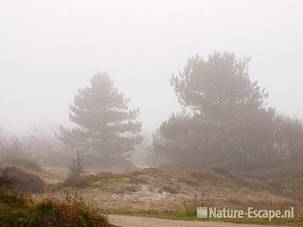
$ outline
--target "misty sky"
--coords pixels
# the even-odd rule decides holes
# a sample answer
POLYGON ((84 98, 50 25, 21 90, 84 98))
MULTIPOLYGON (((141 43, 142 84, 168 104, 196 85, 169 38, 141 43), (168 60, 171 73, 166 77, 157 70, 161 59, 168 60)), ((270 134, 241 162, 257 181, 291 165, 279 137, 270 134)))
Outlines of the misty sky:
POLYGON ((106 72, 110 74, 119 88, 132 100, 132 106, 140 107, 145 130, 154 130, 172 112, 178 111, 179 107, 169 81, 170 76, 183 68, 189 56, 199 54, 206 57, 214 51, 232 51, 241 56, 252 56, 250 71, 252 79, 257 79, 270 93, 270 104, 287 114, 303 118, 303 105, 301 101, 303 94, 303 66, 303 1, 285 0, 251 0, 191 1, 139 0, 135 1, 125 0, 87 0, 29 0, 25 1, 9 0, 0 0, 0 125, 13 132, 25 132, 34 125, 56 125, 65 124, 68 119, 68 106, 79 88, 87 86, 90 78, 95 72, 106 72))

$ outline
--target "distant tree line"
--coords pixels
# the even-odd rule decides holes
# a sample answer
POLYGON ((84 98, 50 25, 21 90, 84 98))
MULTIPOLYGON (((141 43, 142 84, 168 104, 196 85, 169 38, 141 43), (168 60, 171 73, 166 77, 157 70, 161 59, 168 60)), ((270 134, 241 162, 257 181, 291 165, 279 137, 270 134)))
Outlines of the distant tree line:
POLYGON ((38 131, 22 140, 10 140, 0 139, 0 159, 8 163, 26 156, 31 152, 45 163, 59 163, 63 165, 63 160, 75 158, 70 161, 70 168, 74 175, 80 175, 83 170, 83 165, 93 166, 102 169, 110 169, 114 167, 125 169, 134 167, 129 160, 134 150, 148 153, 148 161, 153 166, 165 168, 188 169, 192 168, 223 167, 240 170, 248 170, 284 168, 302 168, 303 158, 303 127, 301 122, 296 118, 283 115, 267 104, 268 92, 249 76, 249 58, 240 58, 232 53, 222 53, 216 52, 205 59, 197 55, 189 59, 184 69, 171 77, 171 83, 183 111, 171 114, 169 118, 163 122, 155 132, 149 146, 145 143, 150 139, 145 138, 144 144, 141 132, 142 124, 138 119, 139 109, 129 109, 129 100, 115 85, 108 74, 98 73, 93 76, 88 87, 79 90, 70 106, 70 113, 69 117, 74 126, 69 128, 61 127, 56 136, 62 143, 50 136, 44 136, 38 131), (75 155, 67 155, 67 151, 73 151, 75 155), (52 151, 53 157, 48 154, 52 151))

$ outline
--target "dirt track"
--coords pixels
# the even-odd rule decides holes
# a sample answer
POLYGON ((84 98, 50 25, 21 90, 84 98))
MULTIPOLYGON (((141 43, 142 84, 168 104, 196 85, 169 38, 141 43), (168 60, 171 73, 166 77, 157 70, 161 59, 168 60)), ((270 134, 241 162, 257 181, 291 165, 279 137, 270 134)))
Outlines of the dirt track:
MULTIPOLYGON (((120 216, 114 215, 110 215, 109 217, 109 221, 113 224, 124 227, 259 227, 262 225, 244 224, 238 224, 218 222, 213 222, 191 221, 183 221, 167 220, 154 218, 140 217, 120 216)), ((265 225, 268 227, 272 227, 276 225, 274 225, 265 225)))

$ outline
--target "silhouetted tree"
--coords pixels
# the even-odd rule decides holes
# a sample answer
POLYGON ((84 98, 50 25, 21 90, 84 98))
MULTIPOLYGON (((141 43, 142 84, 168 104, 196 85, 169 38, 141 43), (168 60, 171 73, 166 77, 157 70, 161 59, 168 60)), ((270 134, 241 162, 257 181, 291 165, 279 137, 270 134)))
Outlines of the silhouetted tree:
POLYGON ((206 60, 198 56, 190 58, 184 70, 178 75, 173 75, 170 82, 174 88, 180 103, 184 108, 184 112, 176 115, 171 115, 169 119, 163 122, 154 137, 154 151, 165 158, 170 165, 190 167, 203 167, 207 165, 225 165, 240 168, 258 168, 267 167, 286 157, 290 152, 294 152, 294 149, 286 151, 283 147, 295 146, 299 140, 290 140, 283 136, 278 137, 282 132, 286 134, 286 129, 281 129, 282 125, 292 132, 296 132, 297 138, 302 135, 302 127, 290 120, 289 122, 277 115, 274 109, 266 106, 267 92, 258 86, 257 82, 251 81, 248 74, 249 58, 242 59, 238 58, 232 53, 215 53, 206 60))
POLYGON ((105 161, 112 158, 117 159, 125 158, 129 152, 133 150, 135 145, 141 142, 141 138, 140 134, 141 128, 141 123, 136 119, 139 113, 139 109, 134 110, 130 110, 128 106, 129 101, 114 85, 110 78, 107 74, 96 74, 91 80, 90 86, 84 89, 80 89, 74 100, 74 104, 70 106, 70 120, 78 126, 71 129, 61 128, 61 132, 60 139, 67 145, 77 151, 83 152, 92 150, 100 154, 105 161))
POLYGON ((189 59, 187 64, 183 71, 177 76, 173 75, 171 79, 171 84, 173 85, 179 101, 181 105, 190 109, 192 113, 200 115, 205 121, 213 121, 219 123, 220 121, 224 122, 228 119, 231 119, 237 117, 238 112, 258 111, 260 109, 264 109, 264 102, 268 95, 266 91, 258 86, 257 82, 252 82, 249 77, 248 72, 249 58, 241 59, 237 58, 233 53, 215 53, 206 60, 198 56, 189 59))

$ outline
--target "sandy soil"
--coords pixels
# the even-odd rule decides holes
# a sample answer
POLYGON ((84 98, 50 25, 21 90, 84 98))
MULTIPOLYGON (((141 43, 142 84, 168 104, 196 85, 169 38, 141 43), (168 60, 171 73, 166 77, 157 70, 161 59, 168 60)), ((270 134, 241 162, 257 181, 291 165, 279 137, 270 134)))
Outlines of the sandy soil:
MULTIPOLYGON (((183 221, 167 220, 154 218, 140 217, 121 216, 115 215, 110 215, 109 217, 109 221, 113 224, 124 227, 259 227, 263 225, 245 224, 237 224, 231 223, 217 222, 213 222, 191 221, 183 221)), ((272 227, 277 225, 265 225, 268 227, 272 227)))

